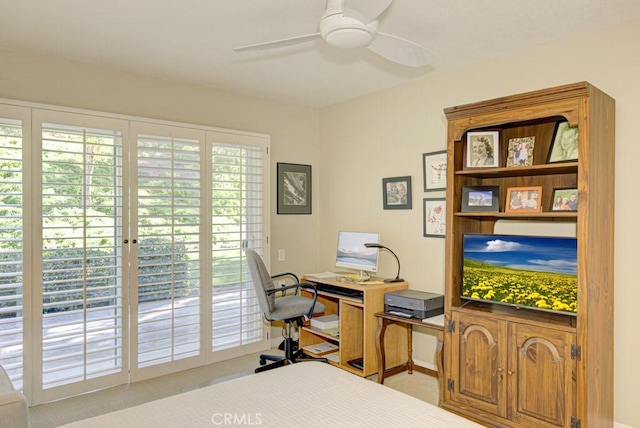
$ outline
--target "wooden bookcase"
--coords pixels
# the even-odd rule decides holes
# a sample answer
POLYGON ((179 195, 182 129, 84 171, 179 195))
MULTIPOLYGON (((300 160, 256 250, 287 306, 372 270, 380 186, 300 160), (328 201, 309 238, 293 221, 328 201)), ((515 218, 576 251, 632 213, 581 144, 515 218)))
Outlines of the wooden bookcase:
POLYGON ((615 124, 615 100, 587 82, 573 84, 444 109, 448 123, 448 137, 445 326, 443 407, 493 426, 536 427, 613 427, 613 296, 615 124), (496 225, 507 219, 514 228, 560 222, 574 229, 578 244, 578 274, 577 314, 569 315, 461 299, 463 256, 463 235, 470 233, 496 234, 496 225), (498 167, 482 168, 467 168, 466 148, 467 132, 499 131, 498 167), (556 125, 561 120, 578 127, 578 160, 548 163, 556 125), (474 212, 462 209, 463 186, 498 186, 499 212, 474 212), (541 186, 541 212, 530 213, 504 212, 508 187, 541 186), (509 139, 534 135, 535 141, 532 165, 506 167, 509 139), (577 211, 565 212, 551 210, 553 190, 561 188, 577 188, 579 201, 577 211))

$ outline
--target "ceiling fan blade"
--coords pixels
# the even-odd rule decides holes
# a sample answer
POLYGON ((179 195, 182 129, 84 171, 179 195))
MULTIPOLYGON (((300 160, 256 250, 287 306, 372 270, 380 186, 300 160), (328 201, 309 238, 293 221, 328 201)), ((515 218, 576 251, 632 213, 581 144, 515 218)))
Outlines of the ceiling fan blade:
POLYGON ((379 15, 383 13, 392 2, 394 0, 344 0, 344 6, 343 13, 345 17, 356 19, 366 24, 376 19, 379 15))
POLYGON ((293 45, 303 43, 321 38, 320 32, 311 34, 273 41, 250 45, 232 49, 236 52, 254 51, 265 50, 293 45))
POLYGON ((369 46, 369 49, 375 53, 393 62, 403 65, 417 68, 425 66, 431 63, 433 59, 433 55, 425 48, 415 43, 399 37, 379 32, 377 36, 369 46))

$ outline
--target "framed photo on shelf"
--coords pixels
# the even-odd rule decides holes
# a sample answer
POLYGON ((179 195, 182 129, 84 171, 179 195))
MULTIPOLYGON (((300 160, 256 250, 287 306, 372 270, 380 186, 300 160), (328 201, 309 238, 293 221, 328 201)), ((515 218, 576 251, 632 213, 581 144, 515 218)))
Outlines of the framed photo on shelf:
POLYGON ((499 186, 463 186, 462 191, 461 211, 466 212, 476 212, 480 211, 485 212, 499 212, 499 186))
POLYGON ((533 162, 533 152, 535 141, 535 137, 530 137, 514 138, 509 140, 507 160, 506 163, 506 167, 532 166, 533 162))
POLYGON ((576 188, 567 188, 563 189, 554 189, 552 201, 550 211, 577 211, 578 207, 578 192, 576 188))
POLYGON ((499 131, 484 131, 482 132, 468 132, 467 134, 466 155, 467 153, 466 167, 471 168, 476 168, 499 167, 499 131))
POLYGON ((430 191, 443 190, 446 188, 447 170, 447 150, 432 152, 423 154, 423 172, 424 190, 425 192, 430 191))
POLYGON ((312 195, 311 166, 307 165, 286 163, 277 163, 277 214, 312 214, 312 195))
POLYGON ((534 186, 530 187, 511 187, 507 189, 507 194, 505 208, 505 212, 520 213, 534 213, 541 212, 542 186, 534 186))
POLYGON ((446 230, 446 202, 445 198, 425 198, 423 201, 423 213, 424 235, 426 237, 437 237, 444 238, 446 230))
POLYGON ((382 184, 383 188, 383 209, 412 209, 412 201, 411 176, 405 176, 403 177, 383 178, 382 184))
POLYGON ((579 134, 577 126, 571 127, 567 121, 557 123, 547 163, 563 162, 574 161, 578 159, 579 134))

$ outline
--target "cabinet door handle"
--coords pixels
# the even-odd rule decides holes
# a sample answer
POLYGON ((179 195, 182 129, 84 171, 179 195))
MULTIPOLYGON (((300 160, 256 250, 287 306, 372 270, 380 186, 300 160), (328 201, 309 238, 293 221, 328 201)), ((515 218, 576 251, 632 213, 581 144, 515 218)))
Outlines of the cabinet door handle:
POLYGON ((508 369, 508 373, 507 371, 508 375, 513 375, 513 371, 509 370, 508 369))

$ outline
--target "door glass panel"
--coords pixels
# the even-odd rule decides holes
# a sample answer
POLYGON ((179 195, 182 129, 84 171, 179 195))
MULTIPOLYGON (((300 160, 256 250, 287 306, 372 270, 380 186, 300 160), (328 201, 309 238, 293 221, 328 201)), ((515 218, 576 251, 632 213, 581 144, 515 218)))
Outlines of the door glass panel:
POLYGON ((252 285, 249 279, 242 248, 247 245, 255 249, 261 250, 264 237, 263 201, 264 197, 263 182, 263 151, 262 147, 231 145, 214 143, 212 155, 212 269, 213 281, 212 304, 212 350, 217 351, 260 341, 263 337, 262 313, 259 308, 252 285))
POLYGON ((23 203, 23 142, 22 121, 0 118, 0 344, 0 364, 7 372, 17 390, 23 390, 23 235, 23 220, 24 216, 23 203))
POLYGON ((42 388, 45 389, 120 372, 123 367, 123 323, 122 198, 122 137, 119 131, 43 123, 42 128, 42 358, 42 388))
POLYGON ((200 300, 201 271, 200 267, 201 153, 200 142, 195 140, 149 135, 139 135, 137 143, 138 197, 137 204, 138 234, 138 368, 156 365, 199 355, 201 351, 200 300))

